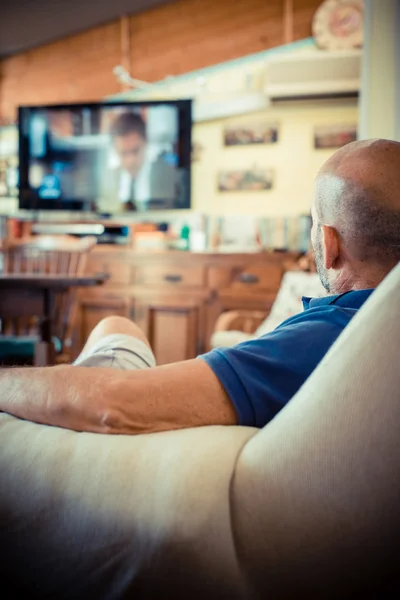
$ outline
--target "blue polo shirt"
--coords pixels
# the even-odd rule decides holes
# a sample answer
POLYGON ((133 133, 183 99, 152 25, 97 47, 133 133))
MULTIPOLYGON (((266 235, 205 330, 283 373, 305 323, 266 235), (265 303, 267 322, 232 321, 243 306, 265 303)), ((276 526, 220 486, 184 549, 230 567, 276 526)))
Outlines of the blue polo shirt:
POLYGON ((372 289, 348 292, 344 294, 320 298, 303 298, 304 311, 286 320, 273 331, 259 338, 239 344, 235 347, 216 349, 200 357, 208 363, 222 384, 234 405, 240 425, 262 427, 276 415, 294 395, 314 370, 334 342, 373 291, 372 289))

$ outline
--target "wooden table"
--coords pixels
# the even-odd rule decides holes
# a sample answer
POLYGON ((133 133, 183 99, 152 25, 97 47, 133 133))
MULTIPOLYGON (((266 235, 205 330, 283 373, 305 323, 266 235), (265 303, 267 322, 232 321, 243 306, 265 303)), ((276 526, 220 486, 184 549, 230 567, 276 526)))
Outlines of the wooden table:
POLYGON ((72 288, 97 286, 103 284, 108 278, 108 274, 98 274, 91 276, 74 276, 59 274, 55 275, 31 274, 0 274, 0 318, 14 318, 34 315, 40 317, 40 340, 35 347, 35 365, 40 366, 54 364, 54 349, 52 341, 52 321, 56 295, 67 292, 72 288))

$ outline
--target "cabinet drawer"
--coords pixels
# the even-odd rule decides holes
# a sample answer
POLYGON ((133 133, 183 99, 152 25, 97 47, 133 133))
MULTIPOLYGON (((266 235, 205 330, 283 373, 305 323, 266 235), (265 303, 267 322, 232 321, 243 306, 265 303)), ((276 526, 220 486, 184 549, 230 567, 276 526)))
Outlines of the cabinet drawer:
POLYGON ((170 265, 156 265, 142 266, 135 268, 135 272, 134 279, 136 284, 171 286, 180 287, 184 286, 191 287, 200 287, 204 285, 204 266, 192 266, 188 267, 172 264, 170 265))
POLYGON ((130 283, 131 275, 131 266, 128 264, 121 263, 97 257, 89 257, 86 269, 87 273, 109 273, 109 278, 104 285, 110 285, 114 284, 123 285, 127 285, 130 283))
POLYGON ((81 304, 104 306, 120 306, 128 304, 128 295, 123 290, 113 289, 104 289, 103 285, 101 289, 86 289, 82 288, 79 292, 79 300, 81 304))
POLYGON ((229 270, 224 276, 219 278, 219 289, 228 289, 233 293, 257 293, 272 292, 277 293, 279 288, 283 273, 283 269, 281 265, 263 265, 259 263, 257 264, 250 264, 244 267, 235 267, 229 270))

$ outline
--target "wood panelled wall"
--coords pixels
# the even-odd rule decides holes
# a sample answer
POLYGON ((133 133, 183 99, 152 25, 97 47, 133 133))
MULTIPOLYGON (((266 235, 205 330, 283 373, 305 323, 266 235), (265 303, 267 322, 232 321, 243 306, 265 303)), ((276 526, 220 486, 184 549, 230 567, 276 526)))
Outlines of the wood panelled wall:
POLYGON ((18 104, 32 104, 89 101, 95 101, 123 90, 112 72, 113 67, 124 62, 129 66, 134 77, 147 81, 155 81, 169 75, 176 75, 281 45, 285 42, 285 11, 291 4, 293 8, 293 41, 310 36, 312 17, 321 0, 249 0, 242 1, 224 0, 176 0, 170 4, 130 17, 124 21, 117 21, 8 58, 0 61, 0 119, 4 121, 15 118, 18 104))

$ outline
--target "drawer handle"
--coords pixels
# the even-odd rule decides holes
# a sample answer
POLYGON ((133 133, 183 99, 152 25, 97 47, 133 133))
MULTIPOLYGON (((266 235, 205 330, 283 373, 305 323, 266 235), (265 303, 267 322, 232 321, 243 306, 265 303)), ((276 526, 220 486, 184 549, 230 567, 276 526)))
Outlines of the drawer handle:
POLYGON ((254 284, 259 283, 259 277, 253 274, 249 273, 241 273, 237 278, 238 281, 245 284, 254 284))
POLYGON ((164 276, 164 280, 168 282, 175 283, 182 281, 182 276, 177 274, 168 274, 164 276))

